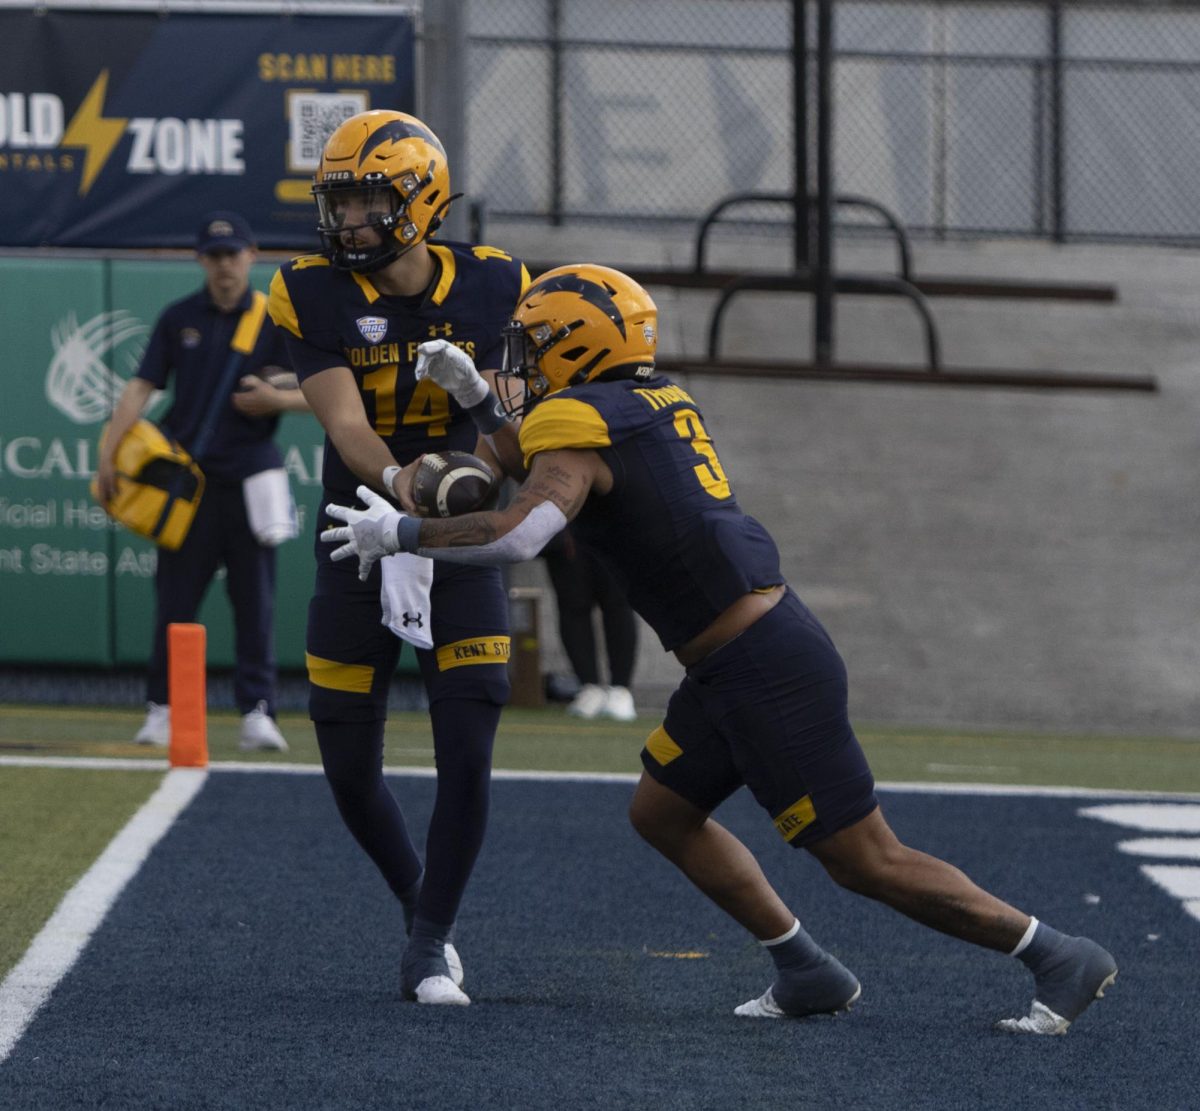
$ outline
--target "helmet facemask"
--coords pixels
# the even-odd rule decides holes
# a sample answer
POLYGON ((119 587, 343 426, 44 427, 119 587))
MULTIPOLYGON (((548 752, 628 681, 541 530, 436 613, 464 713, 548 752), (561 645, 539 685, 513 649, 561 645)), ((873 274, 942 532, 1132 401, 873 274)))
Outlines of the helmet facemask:
POLYGON ((565 325, 556 330, 548 323, 538 323, 528 326, 514 318, 502 330, 504 349, 500 375, 520 381, 523 387, 521 395, 502 398, 502 406, 509 417, 520 416, 524 410, 553 390, 554 386, 541 369, 541 359, 555 346, 570 335, 573 327, 565 325))
MULTIPOLYGON (((318 229, 324 248, 337 268, 369 273, 381 269, 403 255, 422 238, 418 226, 409 218, 410 203, 434 180, 432 166, 422 178, 409 170, 392 179, 376 173, 362 179, 328 180, 314 185, 313 193, 318 209, 318 229), (374 235, 365 237, 358 235, 364 229, 371 229, 374 235)), ((441 222, 440 212, 430 222, 429 232, 433 231, 441 222)))

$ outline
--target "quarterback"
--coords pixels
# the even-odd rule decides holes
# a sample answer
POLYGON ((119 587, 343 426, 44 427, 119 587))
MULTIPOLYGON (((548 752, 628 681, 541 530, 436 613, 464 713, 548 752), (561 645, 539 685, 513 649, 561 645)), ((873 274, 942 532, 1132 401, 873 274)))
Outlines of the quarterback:
MULTIPOLYGON (((500 459, 520 460, 515 427, 506 421, 489 383, 502 361, 502 330, 529 278, 523 265, 496 248, 430 241, 452 200, 446 156, 435 134, 418 119, 395 111, 368 111, 342 122, 325 145, 313 189, 325 252, 294 259, 279 269, 270 287, 269 312, 283 334, 304 395, 327 433, 323 467, 324 502, 351 500, 359 483, 392 495, 400 472, 426 452, 447 449, 474 451, 503 473, 500 459), (464 387, 449 352, 471 367, 464 387)), ((429 827, 424 866, 414 847, 402 811, 381 775, 387 698, 402 642, 383 622, 380 568, 361 577, 317 543, 317 568, 306 633, 309 704, 326 776, 341 816, 402 904, 408 938, 400 968, 404 997, 431 1004, 467 1004, 460 961, 450 940, 462 896, 484 837, 488 814, 491 756, 499 713, 509 694, 507 601, 497 567, 437 564, 427 586, 406 568, 401 577, 403 631, 423 634, 417 656, 428 697, 438 775, 437 799, 429 827)))
POLYGON ((699 407, 686 391, 655 372, 656 308, 644 289, 620 272, 593 265, 572 265, 545 273, 523 295, 505 332, 507 370, 528 392, 519 438, 529 475, 508 508, 437 521, 402 514, 364 489, 367 510, 331 505, 327 514, 346 523, 326 533, 335 560, 356 556, 361 567, 392 551, 411 551, 468 566, 529 558, 569 520, 580 537, 605 555, 634 606, 687 670, 661 725, 647 739, 629 816, 638 832, 768 949, 775 969, 767 991, 735 1008, 744 1017, 798 1017, 848 1009, 862 993, 858 978, 812 938, 772 888, 751 852, 711 816, 714 808, 745 784, 787 843, 808 850, 841 886, 883 902, 919 922, 969 942, 1015 956, 1034 973, 1034 1001, 1029 1013, 999 1023, 1005 1031, 1060 1034, 1114 981, 1117 969, 1111 954, 1088 938, 1064 935, 991 895, 950 864, 900 843, 882 815, 868 763, 848 720, 846 669, 825 629, 783 579, 776 544, 763 526, 741 510, 699 407))

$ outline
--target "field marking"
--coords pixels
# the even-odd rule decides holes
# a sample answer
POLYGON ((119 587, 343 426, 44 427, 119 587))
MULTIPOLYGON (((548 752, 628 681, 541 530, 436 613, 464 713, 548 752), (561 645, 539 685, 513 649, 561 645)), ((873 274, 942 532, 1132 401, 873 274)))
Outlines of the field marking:
POLYGON ((0 985, 0 1065, 5 1061, 36 1014, 78 958, 118 897, 154 848, 205 783, 207 775, 202 769, 175 769, 168 772, 159 788, 140 808, 67 894, 19 961, 0 985))
MULTIPOLYGON (((879 781, 876 786, 881 790, 893 792, 995 796, 1013 796, 1147 800, 1165 798, 1200 801, 1200 793, 1144 790, 955 782, 879 781)), ((33 756, 0 755, 0 766, 166 771, 170 766, 165 758, 132 759, 128 758, 33 756)), ((641 773, 570 772, 493 768, 492 778, 498 780, 516 780, 601 783, 637 783, 641 773)), ((271 762, 217 761, 207 766, 207 771, 249 774, 270 773, 275 774, 322 775, 323 770, 320 764, 296 764, 271 762)), ((383 771, 385 775, 430 778, 436 777, 436 768, 385 764, 383 771)))

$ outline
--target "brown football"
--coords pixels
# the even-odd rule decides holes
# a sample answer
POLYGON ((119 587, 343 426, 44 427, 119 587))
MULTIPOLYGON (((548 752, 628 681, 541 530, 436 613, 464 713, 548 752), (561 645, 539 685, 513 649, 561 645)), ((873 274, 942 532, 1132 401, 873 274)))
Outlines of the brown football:
POLYGON ((493 507, 499 488, 499 482, 489 465, 473 454, 461 451, 448 450, 438 453, 429 453, 424 456, 414 477, 412 491, 413 499, 427 516, 450 517, 493 507))

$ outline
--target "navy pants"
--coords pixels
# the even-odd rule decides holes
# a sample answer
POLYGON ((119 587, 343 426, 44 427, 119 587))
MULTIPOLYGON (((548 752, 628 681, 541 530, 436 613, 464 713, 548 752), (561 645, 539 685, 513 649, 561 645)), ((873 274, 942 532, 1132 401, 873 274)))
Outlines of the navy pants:
POLYGON ((275 714, 276 666, 273 637, 273 613, 276 557, 274 548, 261 546, 252 534, 246 513, 241 482, 231 483, 208 478, 198 511, 185 541, 176 552, 159 548, 155 586, 157 600, 153 646, 147 682, 147 700, 161 704, 168 703, 166 632, 168 623, 194 621, 208 588, 221 565, 227 569, 225 585, 233 609, 236 659, 234 692, 237 708, 243 715, 265 700, 270 714, 275 714))

